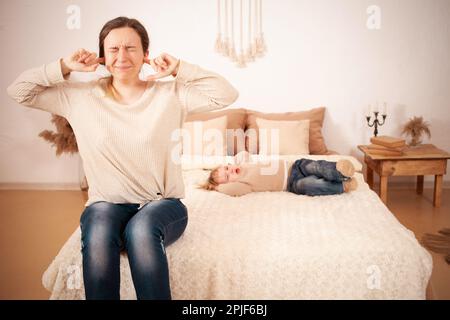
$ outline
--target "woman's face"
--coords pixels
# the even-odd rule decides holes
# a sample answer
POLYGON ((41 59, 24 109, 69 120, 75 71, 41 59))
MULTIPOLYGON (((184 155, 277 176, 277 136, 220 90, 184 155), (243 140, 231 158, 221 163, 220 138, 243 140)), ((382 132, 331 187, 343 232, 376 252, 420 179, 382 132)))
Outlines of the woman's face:
POLYGON ((148 51, 144 54, 140 37, 136 31, 133 28, 125 27, 111 30, 104 40, 105 66, 111 74, 119 79, 126 80, 135 79, 139 77, 139 73, 144 62, 143 59, 148 56, 148 51))

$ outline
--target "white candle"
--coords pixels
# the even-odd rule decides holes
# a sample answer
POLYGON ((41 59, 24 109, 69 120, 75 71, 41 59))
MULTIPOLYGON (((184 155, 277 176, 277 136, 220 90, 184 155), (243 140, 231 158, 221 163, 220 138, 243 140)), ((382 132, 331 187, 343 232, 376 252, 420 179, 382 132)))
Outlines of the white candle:
POLYGON ((383 106, 383 108, 382 115, 386 115, 387 113, 387 103, 385 102, 383 106))
POLYGON ((371 117, 372 115, 372 106, 369 104, 366 111, 366 115, 367 117, 371 117))

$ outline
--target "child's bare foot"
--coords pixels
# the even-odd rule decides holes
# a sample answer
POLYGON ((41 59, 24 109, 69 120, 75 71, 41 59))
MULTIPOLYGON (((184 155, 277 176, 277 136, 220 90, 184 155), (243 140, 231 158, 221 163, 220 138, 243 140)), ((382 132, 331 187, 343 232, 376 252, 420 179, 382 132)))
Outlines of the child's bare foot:
POLYGON ((343 176, 351 178, 354 175, 355 169, 351 161, 350 161, 346 159, 342 159, 336 162, 336 168, 343 176))
POLYGON ((345 192, 349 192, 353 191, 357 189, 358 184, 356 180, 357 179, 350 179, 343 182, 344 193, 345 192))

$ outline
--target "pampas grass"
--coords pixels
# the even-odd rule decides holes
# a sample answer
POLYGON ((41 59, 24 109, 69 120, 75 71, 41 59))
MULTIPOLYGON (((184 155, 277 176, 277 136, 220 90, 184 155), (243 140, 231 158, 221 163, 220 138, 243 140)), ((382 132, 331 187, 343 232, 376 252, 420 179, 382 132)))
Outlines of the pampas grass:
MULTIPOLYGON (((56 128, 56 133, 55 131, 45 130, 40 133, 39 136, 48 142, 52 144, 52 146, 56 148, 56 156, 60 156, 61 154, 66 153, 73 154, 79 152, 78 147, 75 135, 72 128, 67 120, 63 117, 58 115, 52 114, 52 118, 51 122, 55 124, 56 128)), ((83 191, 87 191, 89 187, 86 177, 83 170, 83 176, 80 181, 80 189, 83 191)))
POLYGON ((64 153, 68 153, 72 154, 78 152, 78 148, 76 139, 72 128, 67 120, 63 117, 58 115, 52 114, 52 118, 51 122, 55 124, 56 128, 56 132, 48 130, 45 130, 40 133, 39 136, 40 137, 52 144, 52 146, 56 147, 56 156, 59 156, 64 153))
POLYGON ((422 117, 413 117, 405 124, 402 130, 402 134, 406 135, 411 137, 411 141, 409 143, 410 146, 415 146, 422 143, 422 139, 421 139, 423 134, 427 134, 430 139, 431 137, 431 133, 429 127, 430 127, 429 123, 424 121, 422 117))

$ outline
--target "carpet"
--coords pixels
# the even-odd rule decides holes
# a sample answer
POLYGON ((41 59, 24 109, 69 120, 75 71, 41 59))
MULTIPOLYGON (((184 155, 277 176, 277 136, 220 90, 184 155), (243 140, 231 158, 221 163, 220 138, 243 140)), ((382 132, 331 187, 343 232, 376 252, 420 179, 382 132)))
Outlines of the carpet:
POLYGON ((440 234, 431 234, 427 233, 422 237, 421 244, 428 249, 436 253, 443 254, 447 264, 450 264, 450 228, 445 228, 437 232, 440 234))

